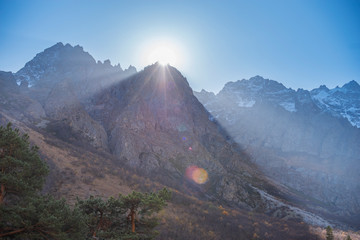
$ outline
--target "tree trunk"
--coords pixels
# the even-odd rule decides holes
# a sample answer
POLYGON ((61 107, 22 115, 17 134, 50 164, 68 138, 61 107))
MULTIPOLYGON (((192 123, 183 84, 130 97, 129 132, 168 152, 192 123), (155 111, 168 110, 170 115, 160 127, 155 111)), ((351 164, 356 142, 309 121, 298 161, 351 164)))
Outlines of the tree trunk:
POLYGON ((102 223, 103 212, 101 210, 100 212, 100 218, 98 223, 94 230, 93 235, 92 234, 93 238, 96 238, 96 234, 98 230, 102 223))
POLYGON ((3 184, 1 184, 0 191, 0 205, 2 205, 4 200, 5 194, 6 193, 5 190, 5 185, 3 184))
POLYGON ((131 214, 130 212, 131 216, 131 220, 132 228, 132 232, 135 233, 135 213, 134 209, 131 209, 131 214))
POLYGON ((22 229, 16 230, 11 232, 3 233, 1 234, 0 232, 0 238, 7 236, 13 235, 24 231, 26 229, 24 228, 22 229))

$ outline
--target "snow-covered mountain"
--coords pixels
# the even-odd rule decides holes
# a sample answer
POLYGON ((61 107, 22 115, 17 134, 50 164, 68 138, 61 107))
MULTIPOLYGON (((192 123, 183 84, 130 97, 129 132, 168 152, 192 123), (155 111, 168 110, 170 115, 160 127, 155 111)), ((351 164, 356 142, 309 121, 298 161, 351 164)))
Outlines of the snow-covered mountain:
POLYGON ((343 117, 347 119, 354 127, 360 128, 360 85, 355 81, 353 80, 346 84, 341 87, 337 87, 333 89, 329 89, 325 86, 321 86, 317 89, 313 89, 310 93, 313 100, 316 104, 322 111, 326 111, 338 117, 343 117))
POLYGON ((274 81, 257 76, 246 80, 241 80, 227 83, 221 91, 217 94, 205 91, 195 92, 196 96, 209 112, 209 119, 219 123, 224 127, 232 138, 247 152, 263 171, 267 175, 275 181, 292 189, 306 196, 305 204, 311 208, 325 212, 357 221, 360 219, 360 156, 360 88, 357 82, 352 81, 341 87, 330 89, 323 86, 311 91, 300 89, 294 90, 274 81))
MULTIPOLYGON (((255 76, 247 80, 243 79, 235 82, 228 82, 220 92, 215 96, 213 93, 213 98, 203 102, 207 105, 216 99, 227 99, 239 107, 252 107, 256 103, 264 102, 279 106, 290 112, 295 112, 303 110, 318 110, 330 113, 334 116, 347 119, 354 127, 360 128, 360 85, 354 80, 346 84, 342 87, 337 87, 333 89, 329 89, 323 85, 318 88, 308 91, 302 89, 294 90, 290 88, 286 88, 284 85, 273 80, 265 79, 259 76, 255 76), (307 109, 303 109, 305 105, 307 109)), ((202 90, 200 98, 204 98, 206 94, 206 90, 202 90)), ((211 98, 211 92, 208 94, 211 98)))
POLYGON ((278 105, 282 107, 288 111, 292 112, 296 111, 295 102, 295 91, 291 89, 288 89, 282 84, 272 80, 264 79, 260 76, 256 76, 248 80, 243 80, 235 82, 230 82, 225 85, 223 89, 219 92, 218 97, 225 98, 236 99, 236 104, 240 107, 252 107, 256 102, 267 101, 278 105))

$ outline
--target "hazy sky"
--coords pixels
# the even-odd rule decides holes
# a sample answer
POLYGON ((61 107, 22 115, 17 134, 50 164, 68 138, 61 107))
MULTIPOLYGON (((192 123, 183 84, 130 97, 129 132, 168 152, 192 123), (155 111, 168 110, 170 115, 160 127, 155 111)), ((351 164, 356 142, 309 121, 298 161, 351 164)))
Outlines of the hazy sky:
POLYGON ((133 64, 139 71, 147 64, 146 59, 151 49, 165 43, 174 47, 178 58, 177 68, 185 75, 194 90, 206 89, 217 92, 228 82, 259 75, 282 82, 286 87, 311 89, 323 84, 332 87, 354 80, 360 83, 360 0, 298 0, 198 1, 194 0, 164 1, 150 0, 102 1, 98 0, 76 1, 60 1, 52 0, 36 1, 0 0, 0 70, 16 72, 38 53, 58 42, 68 43, 81 46, 97 60, 110 59, 113 65, 119 63, 124 69, 133 64))

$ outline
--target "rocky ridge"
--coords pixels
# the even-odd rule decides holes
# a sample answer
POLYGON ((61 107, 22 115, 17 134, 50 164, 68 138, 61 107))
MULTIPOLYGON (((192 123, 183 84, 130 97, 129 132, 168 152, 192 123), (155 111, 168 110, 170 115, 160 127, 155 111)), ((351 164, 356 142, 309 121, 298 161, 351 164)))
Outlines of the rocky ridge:
POLYGON ((350 223, 358 222, 360 210, 359 179, 358 172, 360 168, 359 160, 360 148, 360 131, 356 126, 356 122, 359 116, 356 110, 359 106, 359 91, 358 84, 354 81, 344 85, 343 87, 330 90, 323 86, 317 89, 310 91, 300 89, 296 91, 288 88, 274 81, 257 76, 251 79, 227 83, 217 95, 204 91, 194 93, 213 117, 213 121, 219 122, 244 149, 268 176, 280 184, 283 184, 303 195, 308 196, 304 203, 312 209, 319 210, 325 214, 335 214, 334 218, 348 218, 350 223), (346 118, 342 117, 347 113, 346 118))

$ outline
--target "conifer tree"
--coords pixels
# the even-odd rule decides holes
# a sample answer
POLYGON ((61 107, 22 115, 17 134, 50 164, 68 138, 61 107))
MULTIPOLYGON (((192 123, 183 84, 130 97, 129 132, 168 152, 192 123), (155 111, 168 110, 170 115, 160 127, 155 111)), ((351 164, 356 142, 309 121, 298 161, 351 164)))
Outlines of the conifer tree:
POLYGON ((346 239, 344 240, 352 240, 350 236, 351 235, 347 235, 346 239))
POLYGON ((125 196, 120 194, 118 198, 110 198, 106 201, 98 197, 91 197, 85 200, 78 200, 76 207, 82 211, 87 217, 88 233, 87 235, 89 239, 95 237, 107 239, 153 239, 158 233, 153 229, 158 225, 157 218, 152 215, 158 212, 164 207, 171 196, 170 192, 165 188, 156 193, 142 193, 134 191, 130 194, 125 196))
POLYGON ((61 240, 70 239, 84 239, 84 234, 85 228, 83 216, 79 210, 71 210, 64 200, 56 200, 49 196, 42 196, 37 193, 42 187, 48 172, 48 167, 40 158, 38 154, 38 148, 34 146, 30 146, 28 134, 20 135, 19 129, 12 129, 10 123, 5 127, 0 127, 0 239, 57 239, 61 240))
POLYGON ((332 228, 329 226, 326 228, 326 240, 334 240, 334 237, 332 228))
POLYGON ((154 227, 158 224, 157 218, 153 217, 153 214, 160 211, 165 205, 166 207, 166 202, 170 199, 171 193, 165 188, 164 188, 157 193, 142 193, 134 191, 130 194, 126 196, 120 195, 120 198, 128 212, 128 225, 127 229, 130 230, 131 225, 131 234, 129 234, 129 240, 133 234, 134 235, 141 236, 141 239, 152 239, 157 235, 157 231, 153 231, 154 227))
POLYGON ((111 197, 106 201, 99 197, 95 197, 91 196, 89 199, 83 200, 78 199, 76 206, 86 217, 86 222, 88 230, 87 235, 88 238, 101 238, 110 239, 122 235, 124 226, 123 224, 125 220, 124 218, 125 210, 121 202, 117 199, 111 197))
POLYGON ((42 188, 45 178, 48 173, 48 169, 45 163, 40 158, 38 154, 38 148, 35 146, 30 147, 29 136, 25 134, 21 136, 18 129, 11 129, 11 122, 5 127, 0 126, 0 173, 1 171, 0 180, 0 205, 4 204, 7 197, 12 196, 16 198, 22 197, 28 195, 36 194, 38 190, 42 188))
POLYGON ((84 216, 78 209, 71 210, 64 200, 56 200, 50 196, 33 195, 24 198, 16 204, 0 207, 0 239, 14 239, 43 239, 76 240, 85 239, 86 227, 84 220, 84 216))

